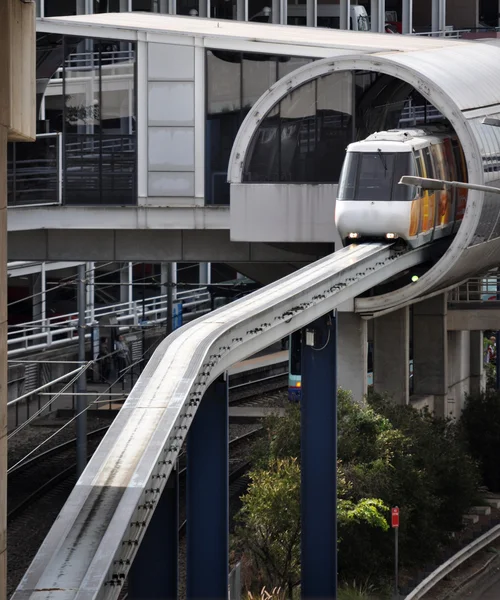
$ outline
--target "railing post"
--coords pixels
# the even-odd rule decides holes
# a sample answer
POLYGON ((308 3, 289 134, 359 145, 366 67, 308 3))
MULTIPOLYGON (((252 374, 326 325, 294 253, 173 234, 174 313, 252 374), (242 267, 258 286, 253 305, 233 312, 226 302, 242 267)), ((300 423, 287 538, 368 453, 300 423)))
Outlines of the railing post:
POLYGON ((62 136, 62 132, 58 132, 57 135, 56 145, 57 147, 57 158, 58 164, 57 168, 58 176, 58 204, 62 206, 63 190, 63 155, 62 136))

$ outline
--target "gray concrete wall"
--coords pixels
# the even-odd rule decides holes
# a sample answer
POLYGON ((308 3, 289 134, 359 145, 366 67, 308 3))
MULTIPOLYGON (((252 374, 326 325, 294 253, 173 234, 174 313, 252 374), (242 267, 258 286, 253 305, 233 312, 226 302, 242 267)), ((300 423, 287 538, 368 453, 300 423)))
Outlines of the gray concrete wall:
POLYGON ((395 403, 404 404, 409 403, 409 347, 410 339, 409 316, 409 308, 407 307, 375 319, 373 324, 374 330, 373 334, 374 352, 374 392, 379 393, 386 393, 393 398, 395 403))
POLYGON ((470 378, 471 372, 470 349, 470 332, 466 331, 448 331, 448 391, 446 405, 446 416, 459 418, 465 402, 465 395, 470 393, 470 378))
POLYGON ((231 184, 230 228, 232 241, 271 242, 334 242, 337 248, 342 247, 334 221, 335 202, 337 191, 337 184, 285 184, 281 183, 257 184, 231 184))
POLYGON ((364 398, 367 392, 367 322, 358 315, 352 312, 338 312, 338 383, 339 387, 351 391, 354 399, 359 402, 364 398))
POLYGON ((434 403, 435 411, 438 416, 444 416, 446 409, 446 401, 448 390, 448 339, 446 325, 447 306, 445 293, 413 305, 413 392, 415 396, 434 396, 434 403))
POLYGON ((149 42, 148 47, 147 78, 147 112, 148 160, 147 203, 151 205, 164 206, 183 203, 189 198, 192 204, 195 190, 195 48, 191 46, 184 46, 149 42))

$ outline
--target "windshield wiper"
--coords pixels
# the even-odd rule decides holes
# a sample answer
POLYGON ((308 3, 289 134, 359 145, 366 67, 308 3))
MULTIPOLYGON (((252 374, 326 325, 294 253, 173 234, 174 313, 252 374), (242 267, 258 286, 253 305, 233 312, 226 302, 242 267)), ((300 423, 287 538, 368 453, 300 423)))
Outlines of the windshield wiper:
POLYGON ((385 172, 387 172, 387 166, 383 153, 379 147, 378 151, 378 155, 383 165, 385 172))

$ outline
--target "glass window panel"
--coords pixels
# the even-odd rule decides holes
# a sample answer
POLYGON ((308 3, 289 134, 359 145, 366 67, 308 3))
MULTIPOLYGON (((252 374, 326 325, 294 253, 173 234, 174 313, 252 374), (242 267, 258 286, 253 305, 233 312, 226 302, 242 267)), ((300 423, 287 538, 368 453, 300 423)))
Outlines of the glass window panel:
POLYGON ((207 52, 207 108, 209 116, 216 113, 226 113, 239 110, 241 106, 241 54, 234 52, 222 52, 217 52, 217 56, 211 52, 207 52))
POLYGON ((351 73, 334 73, 317 80, 317 106, 318 136, 315 157, 315 181, 337 182, 341 171, 347 145, 353 141, 353 108, 354 104, 353 91, 353 78, 351 73))
POLYGON ((349 152, 346 157, 339 185, 338 198, 345 200, 372 201, 404 201, 411 200, 414 196, 415 191, 412 187, 398 185, 402 175, 412 175, 414 171, 413 153, 359 152, 349 152))
POLYGON ((280 111, 282 119, 290 119, 294 120, 299 119, 301 120, 305 118, 314 116, 316 111, 315 103, 316 93, 316 82, 314 81, 303 85, 290 93, 281 102, 280 111))
POLYGON ((282 78, 293 71, 313 61, 313 59, 301 57, 289 57, 280 56, 278 59, 278 79, 282 78))
POLYGON ((137 201, 136 180, 135 90, 134 86, 135 62, 135 44, 122 45, 117 40, 100 40, 84 39, 77 43, 68 37, 66 45, 77 49, 66 58, 64 70, 65 125, 65 178, 64 182, 65 202, 73 204, 132 204, 137 201))
POLYGON ((280 122, 278 109, 275 108, 264 118, 260 127, 253 138, 249 151, 250 160, 244 174, 244 181, 249 182, 268 182, 279 181, 280 175, 279 161, 280 155, 280 122))
POLYGON ((63 16, 76 15, 76 0, 45 0, 44 9, 44 16, 47 17, 63 16))
POLYGON ((270 57, 266 60, 250 60, 246 57, 242 63, 242 106, 246 112, 251 108, 264 92, 274 84, 276 80, 277 66, 277 61, 275 57, 270 57))
POLYGON ((132 10, 135 11, 152 12, 154 11, 153 6, 153 0, 132 0, 132 10))
POLYGON ((302 86, 283 99, 280 104, 280 181, 298 182, 309 181, 314 178, 314 167, 311 161, 316 145, 317 139, 316 116, 316 80, 302 86))

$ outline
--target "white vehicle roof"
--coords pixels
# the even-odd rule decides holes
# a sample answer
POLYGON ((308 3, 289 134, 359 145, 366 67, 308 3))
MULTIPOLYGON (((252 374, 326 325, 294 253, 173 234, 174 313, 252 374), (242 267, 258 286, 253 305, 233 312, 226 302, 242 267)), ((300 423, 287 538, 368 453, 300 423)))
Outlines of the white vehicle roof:
POLYGON ((444 127, 435 126, 422 129, 400 129, 374 133, 364 140, 350 144, 347 149, 348 152, 372 152, 379 149, 384 152, 407 152, 440 142, 444 137, 448 137, 453 134, 444 127))

